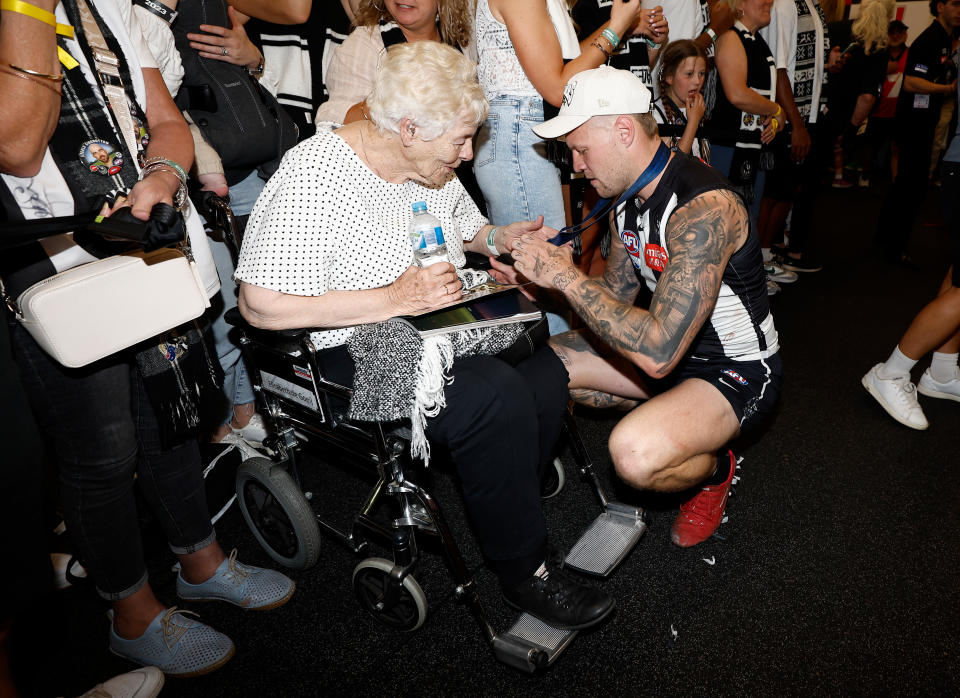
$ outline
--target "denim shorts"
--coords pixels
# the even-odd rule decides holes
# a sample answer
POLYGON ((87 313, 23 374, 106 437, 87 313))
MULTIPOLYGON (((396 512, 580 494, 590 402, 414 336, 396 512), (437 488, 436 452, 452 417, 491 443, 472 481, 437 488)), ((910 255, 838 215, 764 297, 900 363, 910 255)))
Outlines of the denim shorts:
POLYGON ((544 122, 542 97, 517 97, 503 96, 491 100, 489 113, 477 136, 474 169, 477 181, 487 203, 490 221, 495 225, 503 225, 520 220, 531 220, 542 214, 546 225, 559 229, 565 225, 565 213, 558 168, 547 158, 545 142, 532 131, 532 126, 544 122))

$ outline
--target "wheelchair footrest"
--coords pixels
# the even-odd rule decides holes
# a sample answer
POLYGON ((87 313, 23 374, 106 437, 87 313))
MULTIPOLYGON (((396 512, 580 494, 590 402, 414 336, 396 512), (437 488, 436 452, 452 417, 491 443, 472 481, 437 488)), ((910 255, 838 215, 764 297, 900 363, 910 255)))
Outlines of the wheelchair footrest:
POLYGON ((564 562, 568 566, 582 572, 604 577, 608 576, 633 548, 648 528, 641 509, 611 502, 604 511, 596 518, 569 552, 564 562))
POLYGON ((528 614, 523 613, 508 631, 493 637, 493 647, 496 657, 501 661, 518 669, 531 673, 551 665, 577 634, 577 630, 564 630, 548 625, 528 614))

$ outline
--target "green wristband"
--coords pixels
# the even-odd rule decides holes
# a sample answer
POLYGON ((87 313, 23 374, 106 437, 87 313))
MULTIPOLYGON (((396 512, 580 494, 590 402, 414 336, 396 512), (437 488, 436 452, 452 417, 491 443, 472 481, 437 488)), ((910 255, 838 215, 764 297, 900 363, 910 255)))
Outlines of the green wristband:
POLYGON ((500 227, 494 226, 488 231, 486 239, 486 243, 488 250, 492 256, 498 256, 500 253, 495 244, 495 236, 500 227))

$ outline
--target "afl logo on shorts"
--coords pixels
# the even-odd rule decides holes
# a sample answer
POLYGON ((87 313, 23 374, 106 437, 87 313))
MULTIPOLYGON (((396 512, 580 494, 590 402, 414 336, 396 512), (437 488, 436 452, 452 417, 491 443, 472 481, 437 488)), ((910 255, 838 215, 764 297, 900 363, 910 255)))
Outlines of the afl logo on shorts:
POLYGON ((631 257, 635 260, 639 258, 639 238, 635 232, 630 230, 625 230, 621 232, 620 236, 626 250, 631 257))
POLYGON ((742 385, 747 385, 749 382, 738 373, 730 369, 726 369, 721 372, 735 380, 742 385))
POLYGON ((658 245, 649 242, 644 249, 644 254, 646 265, 651 269, 658 272, 663 272, 668 260, 668 256, 665 249, 658 245))

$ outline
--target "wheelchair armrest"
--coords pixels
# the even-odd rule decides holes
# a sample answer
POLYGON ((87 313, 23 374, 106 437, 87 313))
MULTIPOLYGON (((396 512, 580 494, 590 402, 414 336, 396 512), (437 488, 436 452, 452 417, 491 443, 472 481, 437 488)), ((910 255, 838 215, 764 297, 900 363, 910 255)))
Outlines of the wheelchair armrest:
POLYGON ((260 343, 275 346, 279 348, 299 349, 302 338, 310 330, 304 329, 276 330, 267 330, 254 327, 243 317, 238 308, 233 307, 224 314, 224 319, 228 324, 241 330, 248 336, 260 343))

